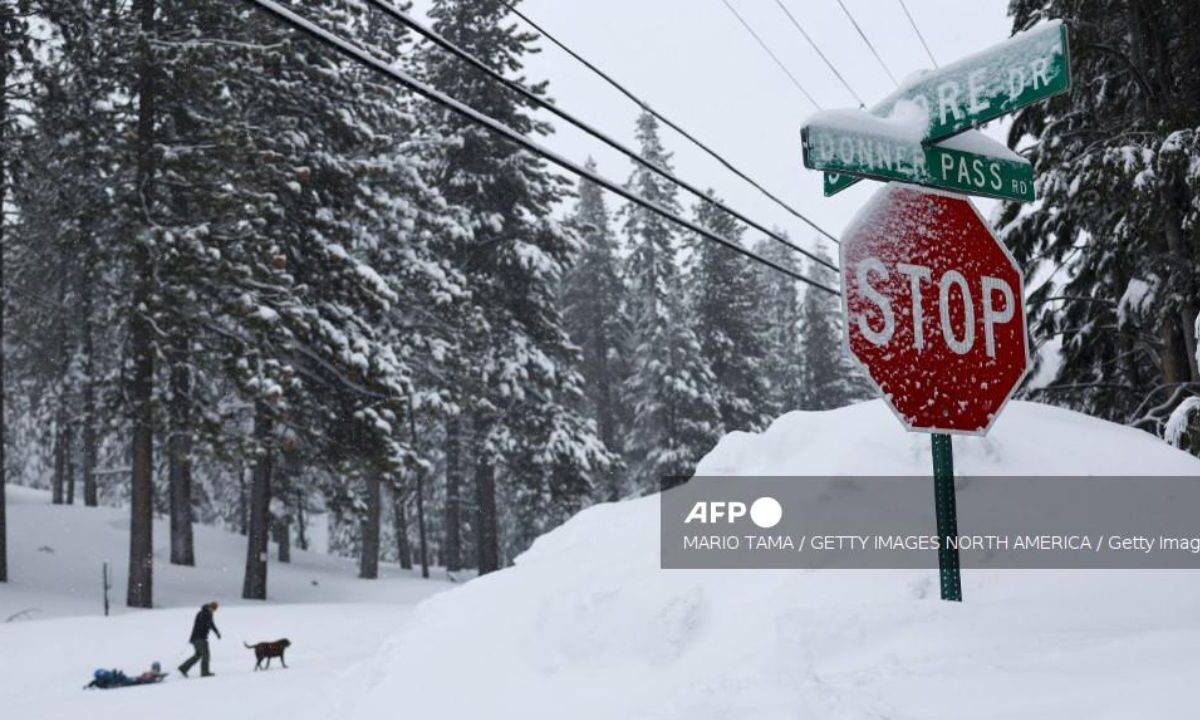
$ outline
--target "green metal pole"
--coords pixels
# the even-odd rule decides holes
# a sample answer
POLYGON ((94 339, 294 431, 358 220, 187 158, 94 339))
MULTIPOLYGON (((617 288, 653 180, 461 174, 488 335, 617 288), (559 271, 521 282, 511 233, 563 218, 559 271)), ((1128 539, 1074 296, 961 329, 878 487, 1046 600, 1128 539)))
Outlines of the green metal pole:
POLYGON ((931 438, 934 474, 935 508, 939 546, 938 554, 939 558, 940 592, 942 600, 961 602, 962 598, 959 553, 957 547, 950 547, 949 540, 958 538, 957 525, 953 461, 951 437, 947 434, 933 434, 931 438))

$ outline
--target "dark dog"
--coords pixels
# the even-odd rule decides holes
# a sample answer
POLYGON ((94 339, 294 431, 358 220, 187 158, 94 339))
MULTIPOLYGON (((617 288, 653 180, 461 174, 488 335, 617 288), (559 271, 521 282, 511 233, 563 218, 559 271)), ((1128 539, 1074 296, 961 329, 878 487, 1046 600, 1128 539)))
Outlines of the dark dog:
POLYGON ((269 669, 271 658, 278 657, 284 668, 287 668, 284 658, 284 652, 291 644, 288 639, 282 639, 272 642, 262 642, 252 645, 244 643, 246 648, 254 650, 256 658, 256 663, 254 670, 264 669, 269 669), (266 664, 265 668, 261 667, 264 660, 266 660, 266 664))

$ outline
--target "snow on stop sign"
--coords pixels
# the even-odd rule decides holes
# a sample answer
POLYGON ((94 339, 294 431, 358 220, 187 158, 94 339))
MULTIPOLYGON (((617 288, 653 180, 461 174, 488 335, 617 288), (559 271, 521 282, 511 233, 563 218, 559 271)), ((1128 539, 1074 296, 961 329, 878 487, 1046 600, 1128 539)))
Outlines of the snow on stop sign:
POLYGON ((848 349, 879 388, 886 401, 909 430, 985 434, 1029 366, 1020 268, 967 199, 891 182, 876 193, 851 224, 841 242, 841 277, 848 349))

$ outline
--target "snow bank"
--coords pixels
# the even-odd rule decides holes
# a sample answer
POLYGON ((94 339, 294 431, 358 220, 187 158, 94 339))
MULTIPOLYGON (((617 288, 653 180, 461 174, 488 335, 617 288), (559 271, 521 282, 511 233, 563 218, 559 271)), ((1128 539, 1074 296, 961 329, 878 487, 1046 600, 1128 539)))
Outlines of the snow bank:
MULTIPOLYGON (((375 658, 357 669, 367 687, 351 716, 361 717, 616 718, 1113 717, 1191 717, 1194 649, 1200 639, 1200 577, 1184 572, 967 572, 962 605, 937 601, 936 573, 921 571, 660 571, 656 497, 590 508, 539 540, 514 566, 427 601, 375 658)), ((1143 433, 1047 406, 1013 402, 987 438, 954 438, 956 466, 965 474, 1200 474, 1200 462, 1143 433)), ((732 433, 702 461, 699 472, 710 474, 884 474, 929 472, 928 436, 905 434, 878 400, 825 413, 789 413, 761 434, 732 433)))

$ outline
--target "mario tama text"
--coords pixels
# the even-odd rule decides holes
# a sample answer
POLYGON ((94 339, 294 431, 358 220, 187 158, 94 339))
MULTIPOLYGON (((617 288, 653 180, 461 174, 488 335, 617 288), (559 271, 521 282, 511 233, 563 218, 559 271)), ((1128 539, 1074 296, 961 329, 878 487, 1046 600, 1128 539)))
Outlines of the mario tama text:
POLYGON ((946 538, 944 543, 937 535, 806 535, 795 536, 772 534, 696 534, 683 536, 683 548, 689 550, 710 550, 721 551, 747 549, 771 551, 782 550, 801 552, 882 551, 937 551, 944 545, 949 548, 961 550, 1045 552, 1050 551, 1122 552, 1154 553, 1158 551, 1200 553, 1200 536, 1184 537, 1158 537, 1113 535, 1093 537, 1085 535, 960 535, 946 538))
POLYGON ((660 503, 662 568, 929 568, 937 566, 937 552, 943 545, 959 550, 964 568, 1200 568, 1200 521, 1193 509, 1200 506, 1200 479, 1192 477, 966 477, 957 479, 959 535, 940 539, 928 498, 932 490, 929 477, 697 477, 663 492, 660 503))

